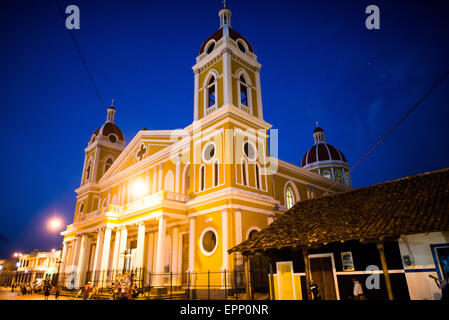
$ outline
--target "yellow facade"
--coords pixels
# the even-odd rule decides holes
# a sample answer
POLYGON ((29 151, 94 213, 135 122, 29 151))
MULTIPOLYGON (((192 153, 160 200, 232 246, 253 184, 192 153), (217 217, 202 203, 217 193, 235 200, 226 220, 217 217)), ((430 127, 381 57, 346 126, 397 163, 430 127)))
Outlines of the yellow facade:
MULTIPOLYGON (((195 85, 194 100, 194 122, 181 130, 142 130, 126 145, 119 140, 109 138, 113 133, 120 137, 114 122, 115 108, 108 109, 109 136, 105 125, 91 140, 85 151, 85 160, 80 187, 76 190, 77 198, 73 223, 64 231, 63 270, 67 272, 74 271, 81 275, 88 271, 115 270, 143 267, 147 273, 171 273, 179 275, 174 281, 179 286, 186 286, 184 274, 233 270, 242 260, 227 253, 228 249, 247 239, 251 231, 263 229, 288 209, 287 192, 293 202, 346 190, 346 186, 338 184, 300 167, 269 156, 267 140, 271 126, 263 118, 260 84, 260 65, 249 44, 224 23, 220 27, 221 36, 208 41, 193 67, 195 85), (114 162, 106 168, 108 158, 114 162), (213 42, 215 47, 207 53, 213 42), (86 180, 88 167, 90 177, 86 180)), ((215 285, 223 285, 224 278, 214 276, 215 285)), ((206 278, 198 276, 195 281, 200 284, 206 278)), ((157 284, 161 286, 166 285, 166 280, 162 279, 157 284)))

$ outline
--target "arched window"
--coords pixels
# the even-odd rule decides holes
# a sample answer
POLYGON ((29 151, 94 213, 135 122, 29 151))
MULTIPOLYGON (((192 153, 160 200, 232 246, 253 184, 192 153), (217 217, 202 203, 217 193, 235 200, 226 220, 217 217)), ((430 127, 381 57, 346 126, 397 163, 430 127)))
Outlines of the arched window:
POLYGON ((294 205, 295 201, 294 195, 292 189, 289 187, 288 186, 286 193, 285 198, 286 196, 286 205, 289 210, 294 205))
POLYGON ((113 163, 113 159, 112 158, 108 158, 105 163, 104 168, 104 173, 106 173, 109 168, 110 168, 113 163))
POLYGON ((241 163, 242 167, 242 181, 244 185, 247 185, 247 175, 246 160, 244 159, 243 158, 241 163))
POLYGON ((203 191, 205 188, 205 167, 203 164, 200 169, 200 191, 203 191))
POLYGON ((240 101, 241 105, 248 107, 248 86, 246 83, 245 79, 242 74, 240 77, 240 101))
POLYGON ((215 106, 216 102, 216 80, 214 75, 212 75, 208 83, 207 90, 207 97, 208 99, 207 104, 207 108, 209 108, 215 106))
POLYGON ((343 183, 343 179, 342 172, 340 170, 336 170, 335 173, 335 178, 337 182, 342 183, 343 183))
POLYGON ((78 217, 79 215, 79 220, 82 221, 84 220, 84 203, 81 203, 79 207, 79 212, 78 217))
POLYGON ((322 176, 326 178, 331 179, 331 175, 329 171, 326 170, 322 172, 322 176))
POLYGON ((172 171, 170 170, 169 170, 166 175, 164 181, 164 190, 173 192, 175 191, 174 180, 174 176, 172 171))
POLYGON ((255 166, 255 174, 256 184, 256 188, 259 189, 261 188, 260 183, 260 169, 259 164, 256 163, 255 166))
POLYGON ((92 165, 90 160, 89 162, 86 170, 85 181, 86 182, 88 182, 91 176, 92 165))
POLYGON ((218 186, 219 182, 219 164, 218 160, 215 160, 214 163, 214 186, 218 186))

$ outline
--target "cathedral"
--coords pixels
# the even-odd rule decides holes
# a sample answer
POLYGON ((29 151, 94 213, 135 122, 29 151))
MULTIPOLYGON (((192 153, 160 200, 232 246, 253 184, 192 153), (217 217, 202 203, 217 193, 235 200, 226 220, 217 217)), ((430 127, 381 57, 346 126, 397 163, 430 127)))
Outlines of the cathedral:
MULTIPOLYGON (((89 281, 102 281, 108 283, 114 281, 111 271, 140 269, 153 274, 176 274, 172 280, 176 286, 184 287, 187 280, 186 274, 233 271, 243 262, 238 253, 229 254, 228 250, 260 231, 293 206, 296 202, 351 190, 349 166, 342 152, 326 142, 323 129, 317 126, 313 134, 314 144, 304 155, 300 164, 292 164, 269 155, 271 124, 264 120, 260 76, 261 66, 251 44, 231 27, 231 10, 225 7, 219 11, 220 28, 203 42, 193 68, 194 79, 194 99, 193 122, 180 130, 140 130, 129 143, 125 143, 124 135, 116 123, 116 109, 112 104, 107 110, 106 121, 92 134, 84 151, 85 157, 80 186, 75 191, 77 195, 73 222, 62 232, 63 238, 61 272, 76 274, 76 288, 89 281)), ((163 287, 168 285, 168 277, 155 278, 154 286, 163 287)), ((229 280, 222 276, 209 280, 220 286, 229 280)), ((204 278, 197 277, 191 285, 200 285, 204 278)))

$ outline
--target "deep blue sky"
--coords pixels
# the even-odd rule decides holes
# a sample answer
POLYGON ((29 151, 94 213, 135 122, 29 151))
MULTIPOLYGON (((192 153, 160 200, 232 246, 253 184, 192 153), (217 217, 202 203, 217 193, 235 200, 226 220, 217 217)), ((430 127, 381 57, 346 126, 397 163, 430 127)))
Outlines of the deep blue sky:
MULTIPOLYGON (((228 0, 228 6, 233 10, 232 27, 249 40, 263 65, 261 75, 264 119, 279 130, 279 152, 282 159, 298 165, 306 150, 313 144, 312 133, 316 120, 325 129, 327 140, 343 151, 351 164, 356 163, 369 149, 449 68, 449 29, 445 1, 292 1, 228 0), (379 5, 381 14, 381 31, 365 29, 365 7, 371 4, 379 5)), ((54 214, 59 214, 68 224, 72 221, 75 199, 74 189, 79 186, 85 148, 92 132, 105 121, 105 114, 71 41, 53 0, 41 1, 7 0, 0 3, 0 101, 1 105, 0 130, 3 148, 0 164, 2 168, 0 232, 8 241, 0 240, 0 257, 6 257, 16 250, 27 251, 37 248, 47 250, 58 246, 61 238, 48 232, 44 222, 54 214)), ((99 1, 61 1, 62 7, 76 3, 81 9, 81 28, 75 35, 106 103, 115 98, 116 120, 129 142, 139 129, 177 129, 190 124, 193 118, 193 75, 191 69, 203 41, 218 28, 221 1, 99 1)), ((449 81, 447 80, 389 138, 352 173, 353 186, 359 187, 418 173, 447 167, 449 163, 449 81)))

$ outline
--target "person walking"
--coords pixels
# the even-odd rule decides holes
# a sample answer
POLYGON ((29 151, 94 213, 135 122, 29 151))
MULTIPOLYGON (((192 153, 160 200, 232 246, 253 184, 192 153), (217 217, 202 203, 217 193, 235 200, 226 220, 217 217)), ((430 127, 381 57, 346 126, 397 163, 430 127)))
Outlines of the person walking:
POLYGON ((54 288, 55 300, 59 300, 60 290, 59 285, 56 285, 54 288))
POLYGON ((321 300, 321 297, 317 283, 316 285, 312 279, 310 282, 310 290, 312 294, 312 300, 321 300))
POLYGON ((46 283, 44 285, 44 299, 47 300, 48 300, 51 292, 51 288, 50 284, 46 283))
POLYGON ((354 286, 353 287, 353 294, 354 300, 366 300, 364 295, 362 285, 357 279, 353 277, 352 280, 354 286))
POLYGON ((442 295, 440 300, 442 301, 449 302, 449 272, 446 272, 445 275, 444 280, 441 280, 433 276, 430 275, 428 276, 434 279, 436 284, 441 291, 442 295))

